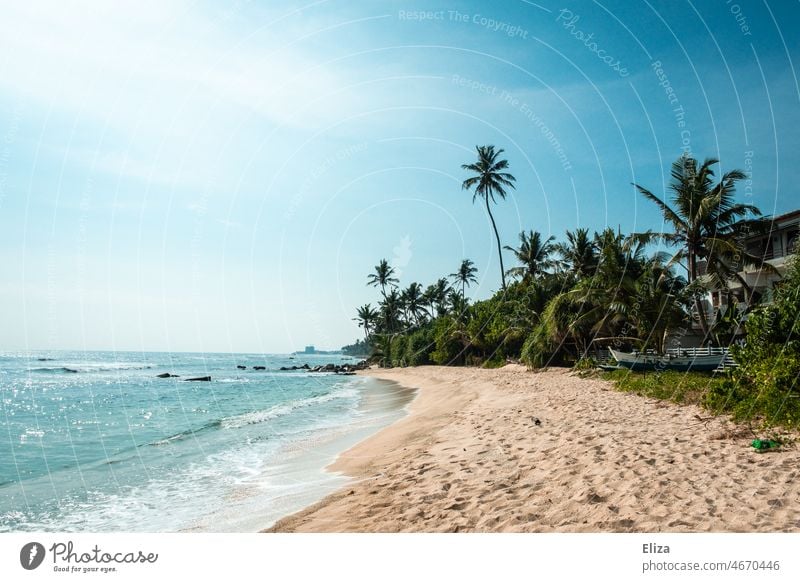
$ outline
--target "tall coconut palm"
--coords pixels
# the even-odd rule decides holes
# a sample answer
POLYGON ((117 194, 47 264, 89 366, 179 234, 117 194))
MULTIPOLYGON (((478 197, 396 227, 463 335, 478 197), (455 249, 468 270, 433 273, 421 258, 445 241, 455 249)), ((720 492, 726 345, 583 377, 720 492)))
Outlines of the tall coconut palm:
POLYGON ((588 229, 584 228, 580 228, 574 231, 566 231, 567 242, 558 243, 555 247, 556 251, 561 255, 562 261, 568 271, 579 279, 593 274, 597 264, 597 249, 595 243, 589 235, 588 229))
POLYGON ((496 238, 500 264, 502 288, 506 290, 505 273, 500 240, 495 221, 490 208, 490 201, 496 204, 496 196, 504 200, 507 194, 506 188, 514 188, 515 177, 509 173, 504 171, 509 167, 507 160, 498 158, 505 151, 502 149, 496 150, 492 144, 487 146, 476 146, 478 159, 476 163, 462 165, 463 169, 471 171, 475 174, 462 182, 462 189, 471 190, 474 186, 473 204, 478 197, 483 198, 496 238))
POLYGON ((388 264, 387 259, 382 259, 378 265, 373 269, 376 271, 368 276, 368 285, 381 288, 381 293, 385 300, 386 298, 386 288, 387 286, 391 287, 400 281, 394 277, 395 269, 388 264))
POLYGON ((555 263, 549 258, 554 250, 553 242, 556 238, 551 236, 543 241, 540 232, 531 230, 528 234, 524 231, 519 233, 520 245, 516 248, 508 246, 503 247, 513 252, 518 261, 522 266, 512 268, 507 271, 507 275, 520 277, 525 281, 536 278, 547 271, 555 263))
POLYGON ((461 296, 463 300, 465 297, 465 287, 477 282, 476 274, 478 269, 474 265, 474 263, 469 259, 464 259, 459 268, 455 273, 450 274, 450 276, 456 283, 460 283, 462 287, 462 291, 461 296))
POLYGON ((363 327, 365 335, 365 343, 369 344, 369 340, 374 324, 378 321, 379 312, 368 303, 357 309, 357 317, 352 319, 358 322, 359 327, 363 327))
POLYGON ((719 162, 715 159, 706 159, 699 167, 696 159, 685 155, 673 163, 671 172, 672 180, 669 188, 672 192, 671 206, 643 186, 634 184, 641 194, 657 205, 674 232, 657 236, 669 244, 679 246, 679 250, 672 257, 670 264, 682 264, 687 271, 689 284, 695 289, 694 306, 703 334, 708 337, 709 327, 702 301, 701 289, 712 283, 731 278, 743 265, 732 267, 733 257, 737 256, 746 264, 762 264, 759 258, 747 253, 745 248, 738 248, 736 241, 748 224, 744 219, 749 215, 760 216, 761 212, 754 205, 734 203, 735 184, 746 177, 745 173, 739 170, 728 171, 715 185, 713 166, 719 162))

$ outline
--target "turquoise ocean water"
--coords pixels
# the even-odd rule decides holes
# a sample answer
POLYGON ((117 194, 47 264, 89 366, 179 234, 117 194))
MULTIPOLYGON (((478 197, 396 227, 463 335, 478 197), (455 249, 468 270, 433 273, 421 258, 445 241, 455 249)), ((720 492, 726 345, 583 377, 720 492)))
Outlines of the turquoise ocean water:
POLYGON ((40 352, 0 354, 0 531, 257 531, 343 485, 345 478, 323 470, 339 452, 401 417, 414 391, 369 378, 279 370, 280 366, 354 362, 338 356, 309 356, 117 352, 40 352), (186 382, 187 377, 212 376, 212 382, 186 382), (156 378, 165 371, 179 378, 156 378))

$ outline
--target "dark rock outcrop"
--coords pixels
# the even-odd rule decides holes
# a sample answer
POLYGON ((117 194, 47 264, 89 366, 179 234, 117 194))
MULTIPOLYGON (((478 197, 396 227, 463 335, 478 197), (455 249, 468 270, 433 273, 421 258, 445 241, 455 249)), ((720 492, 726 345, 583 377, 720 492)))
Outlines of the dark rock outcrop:
POLYGON ((167 378, 178 377, 180 376, 169 373, 166 372, 164 373, 159 374, 155 377, 162 378, 167 378))
POLYGON ((202 376, 204 377, 188 378, 183 381, 199 381, 210 382, 211 380, 211 376, 202 376))
POLYGON ((253 366, 253 369, 256 370, 264 370, 267 368, 264 366, 253 366))
POLYGON ((242 365, 236 365, 237 369, 241 370, 245 370, 246 368, 246 366, 242 365))
POLYGON ((368 364, 366 360, 353 364, 336 365, 331 363, 326 365, 319 365, 311 368, 306 365, 297 369, 305 369, 310 372, 332 372, 341 375, 354 375, 356 371, 363 370, 368 368, 368 364))

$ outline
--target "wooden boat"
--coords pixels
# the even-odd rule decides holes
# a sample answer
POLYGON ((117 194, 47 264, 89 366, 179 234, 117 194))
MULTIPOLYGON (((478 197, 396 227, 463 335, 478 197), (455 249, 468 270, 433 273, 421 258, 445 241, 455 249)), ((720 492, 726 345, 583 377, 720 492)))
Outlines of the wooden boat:
POLYGON ((636 371, 658 371, 663 370, 686 371, 713 371, 720 366, 724 358, 724 354, 714 355, 662 355, 639 353, 627 353, 614 350, 609 348, 611 354, 621 366, 636 371))

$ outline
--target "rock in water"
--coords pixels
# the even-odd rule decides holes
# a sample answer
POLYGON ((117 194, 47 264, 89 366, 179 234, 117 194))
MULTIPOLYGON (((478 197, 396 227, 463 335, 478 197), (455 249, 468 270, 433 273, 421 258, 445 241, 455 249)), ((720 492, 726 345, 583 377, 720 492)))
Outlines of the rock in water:
POLYGON ((188 378, 183 381, 201 381, 210 382, 211 380, 211 376, 203 376, 205 377, 188 378))

